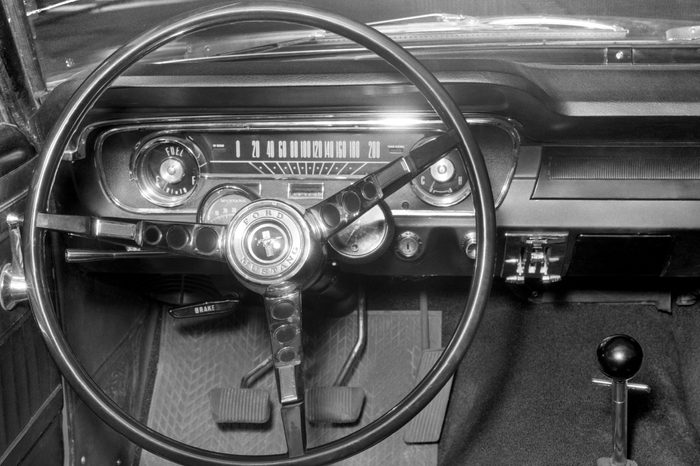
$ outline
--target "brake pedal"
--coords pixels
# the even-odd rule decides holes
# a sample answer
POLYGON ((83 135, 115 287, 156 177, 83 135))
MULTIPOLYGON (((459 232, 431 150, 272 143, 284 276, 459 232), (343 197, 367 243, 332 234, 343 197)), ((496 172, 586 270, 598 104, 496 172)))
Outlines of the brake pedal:
POLYGON ((360 416, 366 397, 364 389, 357 387, 332 386, 330 387, 317 387, 307 390, 306 397, 306 414, 310 422, 317 423, 350 424, 357 422, 360 416))
POLYGON ((213 419, 217 423, 263 424, 268 422, 270 415, 270 400, 269 391, 258 389, 224 388, 214 388, 209 393, 210 405, 213 419))
MULTIPOLYGON (((446 413, 448 403, 453 381, 451 377, 449 380, 434 399, 413 419, 409 423, 406 428, 404 435, 404 442, 408 444, 437 443, 440 438, 446 413)), ((442 353, 442 349, 435 349, 433 350, 425 350, 422 354, 417 377, 418 382, 422 379, 433 366, 442 353)))

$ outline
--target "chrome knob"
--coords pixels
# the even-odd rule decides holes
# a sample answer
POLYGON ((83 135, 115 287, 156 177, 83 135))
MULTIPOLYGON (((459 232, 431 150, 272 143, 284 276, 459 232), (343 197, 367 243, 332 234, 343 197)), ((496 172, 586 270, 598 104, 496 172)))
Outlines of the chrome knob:
POLYGON ((476 234, 475 232, 470 232, 465 235, 462 243, 462 247, 466 256, 472 260, 476 260, 477 254, 477 246, 478 246, 476 234))
POLYGON ((444 183, 450 181, 453 177, 455 173, 455 167, 453 163, 449 159, 443 158, 431 166, 430 173, 434 180, 440 183, 444 183))
POLYGON ((26 280, 25 281, 20 228, 23 223, 23 218, 16 214, 8 214, 7 220, 12 259, 10 263, 6 263, 0 271, 0 307, 8 312, 12 310, 20 303, 28 300, 26 280))
POLYGON ((176 184, 183 180, 185 173, 185 167, 181 161, 173 158, 170 158, 163 161, 159 169, 160 176, 166 183, 171 184, 176 184))

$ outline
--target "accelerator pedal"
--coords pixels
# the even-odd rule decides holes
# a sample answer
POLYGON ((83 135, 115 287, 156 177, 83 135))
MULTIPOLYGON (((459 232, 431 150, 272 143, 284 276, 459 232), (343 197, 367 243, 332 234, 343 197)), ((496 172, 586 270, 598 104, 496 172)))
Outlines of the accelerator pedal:
POLYGON ((210 405, 213 419, 217 423, 263 424, 268 422, 270 415, 270 397, 268 391, 259 389, 223 388, 214 388, 209 393, 210 405))
MULTIPOLYGON (((409 423, 406 428, 404 435, 404 443, 411 444, 437 443, 440 438, 446 413, 448 403, 453 381, 451 377, 434 399, 413 419, 409 423)), ((433 366, 442 353, 442 349, 423 350, 418 372, 417 381, 421 380, 433 366)))
POLYGON ((357 387, 335 386, 328 387, 315 387, 306 391, 306 413, 307 417, 311 423, 351 424, 357 422, 361 414, 366 397, 364 389, 357 387))

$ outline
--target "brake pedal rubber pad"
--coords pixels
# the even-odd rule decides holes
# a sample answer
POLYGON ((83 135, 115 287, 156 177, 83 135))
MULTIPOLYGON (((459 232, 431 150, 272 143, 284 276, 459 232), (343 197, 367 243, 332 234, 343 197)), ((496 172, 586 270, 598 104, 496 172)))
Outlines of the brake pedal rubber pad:
POLYGON ((217 423, 263 424, 268 422, 270 415, 270 396, 268 391, 259 389, 223 388, 214 388, 209 393, 210 405, 213 419, 217 423))
MULTIPOLYGON (((453 381, 451 377, 434 399, 415 417, 409 422, 404 432, 404 442, 408 444, 435 443, 439 441, 441 434, 453 381)), ((421 380, 433 366, 442 353, 442 349, 436 349, 434 350, 425 350, 422 354, 417 377, 417 381, 421 380)))
POLYGON ((355 423, 360 417, 366 396, 364 389, 357 387, 333 386, 329 387, 315 387, 306 391, 306 415, 310 422, 315 423, 324 423, 347 424, 355 423))

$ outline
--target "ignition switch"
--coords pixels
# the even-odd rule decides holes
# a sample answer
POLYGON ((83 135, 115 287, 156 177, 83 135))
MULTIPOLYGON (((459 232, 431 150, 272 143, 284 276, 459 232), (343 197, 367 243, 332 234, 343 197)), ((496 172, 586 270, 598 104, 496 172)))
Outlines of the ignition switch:
POLYGON ((417 234, 411 231, 405 231, 398 236, 395 251, 400 258, 406 260, 414 260, 419 256, 422 251, 422 240, 417 234))

